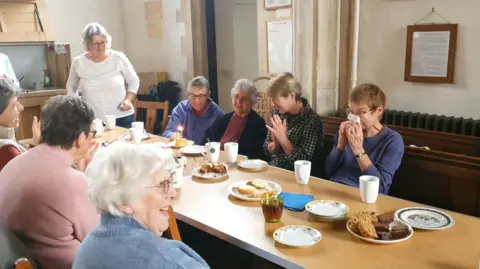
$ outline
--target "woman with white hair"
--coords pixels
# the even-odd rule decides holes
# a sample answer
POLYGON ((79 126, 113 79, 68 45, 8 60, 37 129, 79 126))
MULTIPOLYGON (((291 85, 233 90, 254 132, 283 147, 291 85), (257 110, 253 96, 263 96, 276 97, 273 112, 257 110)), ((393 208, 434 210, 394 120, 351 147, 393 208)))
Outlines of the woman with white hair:
POLYGON ((267 158, 263 151, 263 144, 267 135, 267 130, 265 120, 257 113, 252 108, 257 101, 257 90, 253 83, 247 79, 239 79, 231 90, 232 104, 234 111, 221 117, 214 122, 211 127, 207 129, 204 143, 208 139, 211 141, 220 141, 223 150, 224 143, 230 142, 239 142, 239 154, 245 155, 253 159, 265 159, 267 158))
POLYGON ((127 268, 187 268, 192 269, 209 267, 203 259, 184 243, 161 237, 168 227, 169 214, 168 210, 172 200, 176 197, 176 192, 171 183, 172 171, 174 161, 171 151, 149 144, 138 145, 127 143, 117 142, 97 152, 87 168, 86 175, 89 181, 88 194, 91 202, 101 214, 100 224, 90 232, 78 251, 73 264, 73 269, 96 268, 108 269, 127 268))
POLYGON ((83 35, 83 42, 86 52, 78 56, 73 59, 69 77, 67 83, 67 90, 69 95, 77 95, 79 89, 82 93, 82 99, 92 107, 96 118, 102 119, 107 115, 115 115, 117 119, 115 124, 122 127, 129 128, 134 120, 134 109, 132 104, 139 87, 139 79, 132 65, 124 53, 110 49, 111 47, 111 37, 102 25, 95 23, 90 23, 84 28, 83 35))

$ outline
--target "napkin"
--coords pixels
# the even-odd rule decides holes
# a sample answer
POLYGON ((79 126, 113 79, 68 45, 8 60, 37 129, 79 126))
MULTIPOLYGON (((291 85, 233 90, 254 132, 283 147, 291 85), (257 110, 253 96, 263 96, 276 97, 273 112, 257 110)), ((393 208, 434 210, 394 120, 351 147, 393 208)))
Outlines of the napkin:
POLYGON ((306 204, 313 200, 314 196, 313 195, 301 194, 294 193, 282 192, 281 194, 284 198, 284 208, 294 211, 304 211, 306 204))

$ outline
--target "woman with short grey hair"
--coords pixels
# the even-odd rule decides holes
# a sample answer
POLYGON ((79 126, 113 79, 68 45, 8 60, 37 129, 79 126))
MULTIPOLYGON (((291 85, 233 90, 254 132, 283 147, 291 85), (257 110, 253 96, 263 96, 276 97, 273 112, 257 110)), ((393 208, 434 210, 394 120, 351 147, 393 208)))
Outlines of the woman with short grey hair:
POLYGON ((268 160, 263 152, 262 146, 267 134, 265 120, 257 113, 252 109, 257 100, 257 90, 253 83, 247 79, 240 79, 235 84, 231 91, 233 111, 216 120, 208 130, 207 128, 205 140, 216 141, 221 142, 221 147, 228 142, 235 142, 239 143, 239 154, 245 155, 253 159, 259 159, 268 160))
POLYGON ((96 118, 102 119, 107 115, 113 115, 117 117, 116 125, 121 127, 130 128, 131 124, 134 120, 134 113, 133 102, 139 87, 139 79, 132 65, 124 53, 110 49, 111 47, 112 38, 103 26, 97 23, 90 23, 84 28, 82 41, 85 47, 86 52, 78 56, 73 59, 69 77, 67 83, 67 90, 69 95, 77 95, 78 91, 82 90, 82 99, 92 107, 95 113, 96 118))
POLYGON ((162 234, 166 231, 169 225, 169 209, 171 202, 176 196, 176 192, 171 183, 172 172, 175 164, 171 150, 162 148, 156 145, 148 144, 139 145, 122 142, 117 142, 97 152, 87 168, 86 173, 89 185, 88 194, 91 202, 101 214, 100 224, 92 231, 87 236, 76 255, 72 269, 95 268, 113 269, 122 268, 209 268, 203 259, 184 243, 163 238, 162 234))
MULTIPOLYGON (((20 123, 20 112, 24 110, 24 107, 19 103, 18 98, 20 91, 14 84, 4 79, 0 79, 0 172, 8 162, 17 156, 26 151, 26 149, 15 141, 15 128, 18 128, 20 123)), ((34 117, 32 127, 32 132, 33 136, 31 144, 28 148, 38 145, 40 141, 40 126, 37 117, 34 117)))

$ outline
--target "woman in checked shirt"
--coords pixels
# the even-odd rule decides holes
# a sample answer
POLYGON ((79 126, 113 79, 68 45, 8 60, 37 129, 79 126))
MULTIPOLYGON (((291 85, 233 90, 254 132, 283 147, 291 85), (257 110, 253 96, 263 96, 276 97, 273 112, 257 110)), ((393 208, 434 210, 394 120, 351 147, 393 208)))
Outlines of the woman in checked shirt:
POLYGON ((271 158, 270 165, 290 170, 294 170, 294 162, 297 160, 312 160, 316 151, 317 153, 323 144, 323 125, 319 115, 315 113, 309 104, 307 99, 301 97, 302 93, 301 85, 291 73, 283 73, 271 79, 267 88, 267 92, 271 99, 274 107, 270 126, 266 125, 269 131, 264 145, 264 149, 271 158))

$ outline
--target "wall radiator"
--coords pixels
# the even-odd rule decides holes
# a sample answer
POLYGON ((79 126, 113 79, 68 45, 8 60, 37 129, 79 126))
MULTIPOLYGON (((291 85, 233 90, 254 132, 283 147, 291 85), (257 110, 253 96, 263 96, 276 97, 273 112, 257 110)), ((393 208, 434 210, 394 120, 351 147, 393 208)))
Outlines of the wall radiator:
POLYGON ((463 135, 480 137, 480 120, 451 117, 418 113, 393 110, 386 109, 384 115, 382 122, 388 125, 400 126, 412 128, 417 128, 436 131, 458 134, 463 135))

